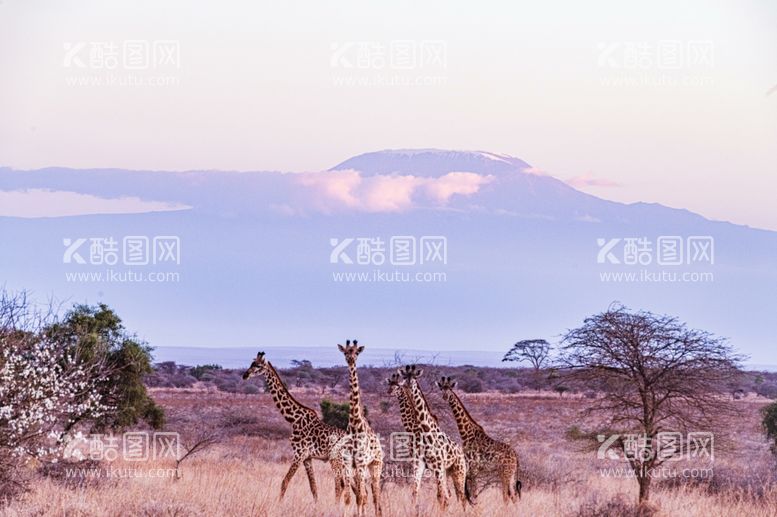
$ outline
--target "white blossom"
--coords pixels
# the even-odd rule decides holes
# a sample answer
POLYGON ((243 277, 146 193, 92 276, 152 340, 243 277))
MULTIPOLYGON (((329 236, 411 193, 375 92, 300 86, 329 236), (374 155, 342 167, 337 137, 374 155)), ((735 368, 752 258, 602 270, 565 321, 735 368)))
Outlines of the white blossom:
POLYGON ((94 378, 93 374, 74 364, 60 345, 43 339, 36 340, 7 338, 0 333, 0 346, 2 350, 0 362, 0 450, 4 449, 17 457, 34 457, 38 458, 55 454, 59 451, 66 438, 63 428, 81 418, 98 416, 108 409, 102 402, 97 385, 104 379, 94 378), (83 392, 88 392, 88 396, 82 397, 83 392))

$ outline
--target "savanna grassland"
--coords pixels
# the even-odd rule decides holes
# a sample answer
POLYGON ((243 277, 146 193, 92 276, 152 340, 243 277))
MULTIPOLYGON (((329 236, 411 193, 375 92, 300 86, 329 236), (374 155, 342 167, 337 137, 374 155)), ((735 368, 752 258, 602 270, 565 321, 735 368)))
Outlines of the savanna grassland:
MULTIPOLYGON (((1 511, 7 516, 52 515, 85 516, 163 515, 167 516, 228 515, 288 516, 341 515, 343 511, 334 506, 334 481, 327 463, 314 463, 319 493, 318 502, 313 502, 303 468, 296 474, 283 501, 278 500, 280 484, 293 454, 288 442, 289 426, 281 417, 267 393, 232 393, 218 389, 212 379, 198 380, 187 388, 163 387, 150 388, 154 400, 166 410, 168 430, 180 432, 183 444, 204 430, 213 430, 218 435, 217 442, 181 463, 179 480, 174 477, 174 461, 127 462, 59 464, 58 468, 37 474, 30 490, 1 511), (105 468, 114 472, 106 478, 105 468)), ((598 423, 580 413, 596 394, 577 390, 525 389, 510 393, 487 390, 491 378, 485 375, 482 391, 458 392, 471 413, 493 437, 514 445, 520 457, 524 496, 515 507, 504 506, 498 489, 489 487, 465 513, 453 498, 445 513, 438 508, 432 479, 424 480, 420 515, 480 515, 617 516, 640 515, 636 502, 637 485, 633 479, 615 476, 610 469, 627 466, 620 460, 597 459, 596 449, 585 436, 598 423)), ((641 513, 663 516, 777 516, 777 466, 760 429, 759 411, 769 400, 750 392, 736 399, 739 416, 725 429, 715 430, 716 444, 714 463, 693 464, 683 461, 670 464, 678 476, 667 475, 654 481, 650 506, 641 513), (681 476, 685 468, 692 469, 690 477, 681 476)), ((388 368, 366 372, 366 403, 373 428, 385 438, 384 449, 389 458, 389 434, 402 429, 396 400, 389 397, 379 379, 385 378, 388 368)), ((405 463, 388 461, 384 467, 383 506, 385 516, 415 516, 405 463)), ((320 400, 347 401, 347 383, 335 381, 317 386, 298 381, 286 372, 286 380, 296 398, 318 411, 320 400)), ((444 430, 460 439, 447 405, 427 380, 424 386, 430 404, 444 430)))

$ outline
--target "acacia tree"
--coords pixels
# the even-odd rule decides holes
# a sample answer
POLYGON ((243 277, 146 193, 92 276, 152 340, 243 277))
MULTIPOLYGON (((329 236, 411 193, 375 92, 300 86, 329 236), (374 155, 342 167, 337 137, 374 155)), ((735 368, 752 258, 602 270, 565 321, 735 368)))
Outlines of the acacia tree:
POLYGON ((549 343, 543 339, 532 339, 528 340, 522 340, 514 344, 508 352, 503 357, 502 361, 528 362, 532 367, 534 371, 534 388, 539 390, 542 385, 540 378, 540 370, 548 363, 551 348, 549 343))
POLYGON ((530 340, 523 340, 516 343, 511 348, 504 356, 502 361, 514 361, 518 362, 522 361, 526 361, 530 363, 535 372, 539 371, 548 361, 550 352, 550 345, 545 339, 532 339, 530 340))
POLYGON ((725 416, 733 414, 733 408, 725 392, 727 384, 737 375, 742 356, 736 355, 726 341, 707 332, 688 328, 674 317, 642 311, 634 312, 619 304, 613 304, 607 311, 587 318, 581 327, 569 331, 562 339, 560 361, 577 380, 607 386, 603 396, 592 401, 586 412, 596 412, 615 438, 611 443, 618 447, 632 468, 639 486, 639 503, 646 502, 649 497, 652 474, 678 446, 686 448, 694 444, 673 442, 663 443, 658 433, 679 432, 683 438, 690 432, 709 432, 718 428, 725 416), (635 450, 629 437, 639 436, 640 446, 635 450))

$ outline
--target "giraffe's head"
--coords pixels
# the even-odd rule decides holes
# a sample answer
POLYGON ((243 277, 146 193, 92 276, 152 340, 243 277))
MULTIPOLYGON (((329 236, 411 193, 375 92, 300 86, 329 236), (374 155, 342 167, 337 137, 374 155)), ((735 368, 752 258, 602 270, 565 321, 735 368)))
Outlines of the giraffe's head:
POLYGON ((450 377, 441 376, 441 380, 437 382, 437 385, 442 392, 442 396, 447 402, 453 394, 452 390, 456 386, 456 382, 450 377))
POLYGON ((264 352, 259 352, 249 367, 244 373, 242 377, 246 380, 255 375, 260 374, 264 374, 269 363, 265 360, 264 356, 264 352))
POLYGON ((394 396, 398 396, 402 387, 402 379, 399 373, 395 371, 387 380, 388 390, 388 394, 394 396))
POLYGON ((417 365, 413 364, 414 365, 408 365, 403 369, 399 369, 398 372, 408 383, 413 380, 417 380, 423 373, 423 369, 419 368, 417 365))
POLYGON ((358 355, 364 350, 364 346, 359 346, 357 340, 353 340, 353 342, 347 340, 345 346, 338 344, 339 350, 344 354, 346 361, 349 365, 355 365, 358 355))

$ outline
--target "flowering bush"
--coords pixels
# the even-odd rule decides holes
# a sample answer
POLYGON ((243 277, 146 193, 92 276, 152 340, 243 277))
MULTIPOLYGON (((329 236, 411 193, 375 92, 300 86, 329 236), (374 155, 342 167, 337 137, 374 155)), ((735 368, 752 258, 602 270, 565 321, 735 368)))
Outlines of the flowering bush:
POLYGON ((14 456, 42 457, 57 452, 65 431, 76 421, 85 417, 98 417, 107 409, 101 402, 101 397, 94 388, 98 379, 90 376, 87 370, 73 364, 73 358, 55 343, 30 340, 12 340, 0 338, 2 348, 0 359, 0 448, 7 450, 14 456), (55 446, 45 446, 46 438, 55 446))
POLYGON ((6 496, 23 485, 18 468, 33 459, 49 459, 55 461, 73 425, 84 418, 97 418, 110 409, 104 404, 99 391, 94 388, 101 382, 98 365, 79 362, 74 356, 76 352, 66 345, 48 337, 44 331, 46 320, 31 309, 23 296, 12 297, 0 292, 0 493, 6 496))

